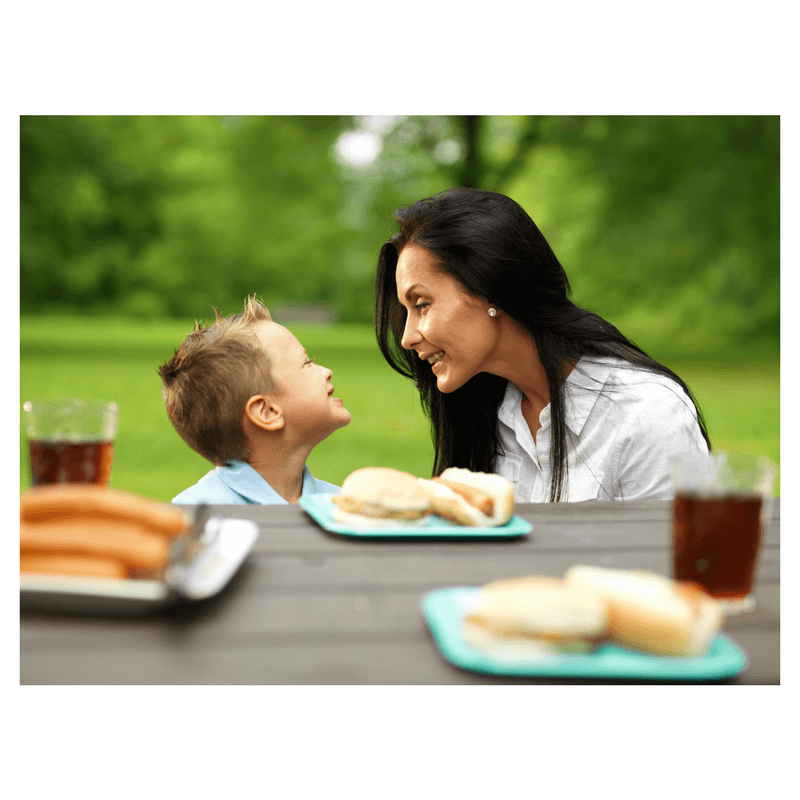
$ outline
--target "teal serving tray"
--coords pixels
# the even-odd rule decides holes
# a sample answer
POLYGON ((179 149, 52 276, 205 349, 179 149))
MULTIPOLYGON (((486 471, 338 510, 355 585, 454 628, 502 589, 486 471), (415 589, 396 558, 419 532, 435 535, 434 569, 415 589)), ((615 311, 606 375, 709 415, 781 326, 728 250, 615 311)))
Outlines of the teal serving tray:
POLYGON ((529 661, 507 661, 497 660, 467 644, 460 636, 461 619, 475 603, 480 587, 451 587, 434 590, 421 598, 421 609, 440 653, 447 661, 465 670, 497 676, 541 676, 565 678, 579 678, 689 681, 718 680, 733 677, 745 670, 747 665, 747 654, 726 635, 719 634, 703 656, 688 658, 654 656, 620 647, 609 643, 589 655, 555 655, 529 661))
POLYGON ((386 526, 358 527, 338 524, 333 519, 334 505, 330 494, 301 495, 299 503, 316 522, 328 531, 347 536, 366 538, 439 538, 443 537, 467 539, 472 538, 512 538, 527 534, 533 530, 532 524, 515 515, 506 525, 498 527, 477 527, 456 525, 434 515, 427 516, 420 524, 406 525, 393 525, 387 520, 386 526))

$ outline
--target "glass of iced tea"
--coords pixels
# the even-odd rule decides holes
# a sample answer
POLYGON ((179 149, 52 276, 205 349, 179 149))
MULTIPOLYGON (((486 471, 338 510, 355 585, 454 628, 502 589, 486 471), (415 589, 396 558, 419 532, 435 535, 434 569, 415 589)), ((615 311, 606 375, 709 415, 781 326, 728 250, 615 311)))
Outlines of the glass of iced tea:
POLYGON ((766 499, 772 495, 777 467, 766 457, 742 453, 720 451, 707 456, 686 456, 676 462, 673 473, 675 492, 673 504, 673 575, 676 580, 696 582, 724 604, 727 615, 740 614, 756 608, 752 585, 760 546, 766 499))
POLYGON ((74 399, 47 401, 28 401, 23 404, 30 457, 31 485, 62 483, 90 483, 105 486, 109 484, 118 416, 117 403, 74 399))

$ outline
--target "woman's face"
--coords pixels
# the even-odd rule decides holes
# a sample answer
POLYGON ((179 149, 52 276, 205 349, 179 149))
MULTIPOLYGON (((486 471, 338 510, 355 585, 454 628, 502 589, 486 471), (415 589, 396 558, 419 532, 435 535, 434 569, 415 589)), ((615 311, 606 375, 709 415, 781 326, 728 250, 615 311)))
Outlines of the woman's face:
POLYGON ((399 302, 407 309, 407 319, 401 343, 404 348, 414 350, 420 358, 431 363, 438 389, 445 394, 455 391, 480 372, 489 371, 499 335, 498 319, 488 315, 489 305, 486 301, 468 294, 454 278, 438 269, 434 254, 421 246, 407 245, 400 253, 396 270, 396 279, 399 302))

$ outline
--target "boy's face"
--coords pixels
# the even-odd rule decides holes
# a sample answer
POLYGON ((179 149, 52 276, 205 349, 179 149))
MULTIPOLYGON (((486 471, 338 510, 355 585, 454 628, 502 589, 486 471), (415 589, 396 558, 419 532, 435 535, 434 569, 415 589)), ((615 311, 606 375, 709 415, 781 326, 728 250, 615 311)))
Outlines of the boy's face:
POLYGON ((287 423, 293 433, 297 433, 305 441, 310 440, 321 441, 334 431, 347 425, 351 419, 350 412, 345 408, 341 399, 333 397, 334 388, 330 382, 332 371, 313 362, 302 345, 288 329, 274 322, 262 321, 253 326, 259 340, 272 357, 274 372, 279 384, 278 398, 287 423))

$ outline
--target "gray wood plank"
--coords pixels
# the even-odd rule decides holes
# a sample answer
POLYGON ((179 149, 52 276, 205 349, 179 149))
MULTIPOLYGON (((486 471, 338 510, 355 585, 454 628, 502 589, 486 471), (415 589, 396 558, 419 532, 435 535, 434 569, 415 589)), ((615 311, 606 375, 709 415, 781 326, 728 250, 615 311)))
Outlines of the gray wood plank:
MULTIPOLYGON (((488 684, 521 683, 547 684, 631 683, 627 681, 494 677, 466 671, 447 663, 439 654, 432 641, 414 637, 407 640, 371 641, 351 640, 268 643, 257 641, 250 644, 233 647, 224 644, 197 652, 193 649, 151 649, 133 662, 126 652, 106 651, 95 653, 88 659, 80 652, 47 653, 21 663, 21 682, 27 684, 49 684, 55 676, 63 676, 57 683, 72 684, 233 684, 329 685, 352 684, 394 685, 488 684)), ((744 674, 723 682, 747 684, 779 683, 779 673, 770 662, 776 634, 754 632, 742 637, 741 643, 751 655, 749 667, 744 674)))
MULTIPOLYGON (((417 591, 383 591, 365 588, 364 592, 254 595, 239 593, 217 611, 194 607, 189 613, 157 617, 150 620, 103 618, 37 616, 29 619, 20 634, 27 656, 74 650, 87 654, 112 650, 134 652, 156 648, 184 650, 191 648, 200 651, 217 646, 248 649, 254 642, 284 644, 291 642, 390 640, 405 641, 423 634, 427 628, 419 605, 424 594, 417 591)), ((750 633, 777 632, 776 620, 779 609, 778 586, 761 587, 757 595, 758 607, 753 613, 727 619, 723 629, 734 637, 750 633)))
MULTIPOLYGON (((663 501, 648 503, 618 503, 597 501, 571 504, 524 504, 517 507, 517 514, 533 524, 534 530, 527 536, 504 541, 508 547, 518 547, 532 541, 540 546, 557 546, 578 549, 588 546, 669 546, 671 531, 670 522, 671 504, 663 501)), ((480 547, 484 541, 445 540, 373 539, 340 535, 323 530, 298 506, 248 506, 221 506, 217 508, 226 515, 254 520, 263 528, 256 546, 256 552, 273 552, 277 550, 335 552, 343 548, 398 547, 413 543, 431 548, 450 548, 459 546, 480 547)), ((776 509, 764 532, 763 541, 764 545, 780 545, 780 527, 776 509)), ((774 508, 780 509, 775 497, 774 508)))
MULTIPOLYGON (((446 557, 431 557, 423 553, 405 554, 390 553, 348 554, 312 559, 302 555, 274 555, 267 559, 259 559, 256 580, 256 588, 295 587, 359 587, 379 585, 387 589, 412 586, 424 589, 455 585, 478 585, 491 580, 537 574, 561 577, 569 566, 576 564, 596 565, 601 567, 651 570, 669 576, 672 568, 671 555, 663 549, 616 551, 583 551, 576 557, 559 552, 532 552, 523 554, 496 552, 483 558, 476 552, 459 550, 446 557)), ((757 567, 757 581, 779 581, 779 551, 773 548, 763 548, 757 567)))

